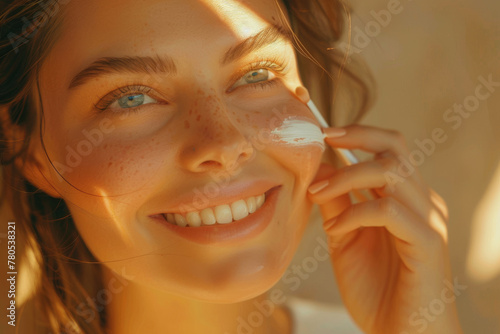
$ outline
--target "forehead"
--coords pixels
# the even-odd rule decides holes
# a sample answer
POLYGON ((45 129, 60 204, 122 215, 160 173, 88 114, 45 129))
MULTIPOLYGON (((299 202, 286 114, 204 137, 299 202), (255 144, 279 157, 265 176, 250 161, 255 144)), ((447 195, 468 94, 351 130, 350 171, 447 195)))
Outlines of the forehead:
MULTIPOLYGON (((216 38, 222 42, 225 40, 232 41, 240 40, 257 32, 270 23, 277 22, 279 10, 274 0, 255 0, 249 1, 229 0, 86 0, 72 0, 65 9, 64 21, 60 43, 71 50, 82 51, 86 54, 91 50, 98 54, 124 49, 134 49, 139 53, 145 50, 155 49, 174 44, 177 48, 189 46, 198 41, 212 41, 216 38)), ((198 50, 208 45, 198 44, 191 47, 198 50)))
POLYGON ((58 39, 50 53, 48 69, 54 79, 59 73, 66 79, 68 73, 73 73, 92 60, 105 56, 146 56, 154 54, 167 54, 176 59, 201 59, 220 50, 225 49, 246 38, 255 34, 270 24, 280 23, 280 10, 284 10, 276 0, 73 0, 64 6, 63 22, 58 39))

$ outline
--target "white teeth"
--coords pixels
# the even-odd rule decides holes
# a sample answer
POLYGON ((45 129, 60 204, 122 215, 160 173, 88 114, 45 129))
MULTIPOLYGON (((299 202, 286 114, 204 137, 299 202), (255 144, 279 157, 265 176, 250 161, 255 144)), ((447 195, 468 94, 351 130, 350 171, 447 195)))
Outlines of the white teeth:
POLYGON ((256 197, 256 204, 257 208, 261 207, 265 200, 265 195, 263 194, 256 197))
POLYGON ((246 202, 248 208, 248 212, 251 213, 255 212, 257 208, 256 205, 256 201, 255 197, 251 197, 247 199, 246 202))
POLYGON ((202 220, 203 224, 208 225, 212 225, 216 223, 216 221, 215 216, 212 209, 211 208, 207 208, 203 210, 202 210, 200 215, 202 220))
POLYGON ((249 212, 248 213, 249 209, 245 201, 246 200, 240 200, 231 204, 232 218, 235 220, 239 220, 244 218, 248 216, 249 212))
POLYGON ((239 200, 232 203, 222 205, 212 208, 207 208, 200 211, 187 212, 185 215, 168 213, 163 215, 168 222, 183 227, 189 226, 192 227, 197 227, 205 225, 222 224, 227 224, 244 218, 253 213, 262 206, 265 201, 265 194, 257 196, 239 200))
POLYGON ((187 225, 187 221, 186 220, 182 215, 178 214, 174 214, 175 218, 175 220, 178 226, 186 227, 185 226, 187 225))
POLYGON ((201 218, 198 212, 188 212, 190 213, 186 214, 186 219, 188 223, 189 227, 190 226, 196 227, 201 225, 201 218))
POLYGON ((215 211, 214 209, 216 219, 219 224, 227 224, 233 221, 230 205, 222 205, 220 206, 215 207, 215 211))

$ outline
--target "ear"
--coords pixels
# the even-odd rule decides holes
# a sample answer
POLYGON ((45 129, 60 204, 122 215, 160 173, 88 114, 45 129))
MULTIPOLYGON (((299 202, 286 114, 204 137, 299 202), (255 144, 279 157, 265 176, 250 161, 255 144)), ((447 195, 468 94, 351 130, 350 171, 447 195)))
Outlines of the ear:
MULTIPOLYGON (((60 194, 56 189, 51 181, 53 177, 49 170, 50 165, 42 147, 39 136, 39 129, 36 124, 31 135, 29 146, 25 151, 14 159, 14 165, 25 178, 32 184, 50 196, 56 198, 61 198, 60 194)), ((8 104, 0 106, 0 123, 2 136, 5 141, 5 153, 8 157, 15 155, 21 150, 28 135, 25 128, 13 123, 10 117, 8 104)))

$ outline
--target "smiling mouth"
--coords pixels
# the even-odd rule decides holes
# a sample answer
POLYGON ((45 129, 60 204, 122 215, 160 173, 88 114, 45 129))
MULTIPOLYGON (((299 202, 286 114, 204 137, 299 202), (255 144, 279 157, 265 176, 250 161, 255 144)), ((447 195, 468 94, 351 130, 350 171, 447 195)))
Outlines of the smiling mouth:
POLYGON ((247 217, 257 211, 264 203, 266 199, 266 192, 260 195, 238 200, 234 202, 213 207, 206 208, 200 211, 193 211, 181 214, 179 213, 166 213, 160 215, 168 223, 182 227, 195 227, 222 224, 230 224, 247 217))

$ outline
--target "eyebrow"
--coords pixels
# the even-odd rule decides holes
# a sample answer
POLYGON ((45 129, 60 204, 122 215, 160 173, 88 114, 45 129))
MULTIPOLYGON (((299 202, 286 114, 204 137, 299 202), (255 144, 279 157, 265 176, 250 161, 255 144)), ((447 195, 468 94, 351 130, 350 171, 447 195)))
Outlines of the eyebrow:
MULTIPOLYGON (((77 74, 73 78, 70 82, 68 89, 73 89, 86 83, 91 79, 107 75, 124 73, 139 74, 143 74, 160 73, 168 75, 172 75, 176 74, 177 70, 174 60, 169 56, 157 56, 152 57, 148 56, 106 57, 99 58, 77 74)), ((254 35, 247 38, 236 45, 228 49, 220 60, 220 65, 226 65, 239 59, 252 52, 279 41, 283 41, 288 42, 292 41, 292 32, 279 25, 270 25, 254 35)))

